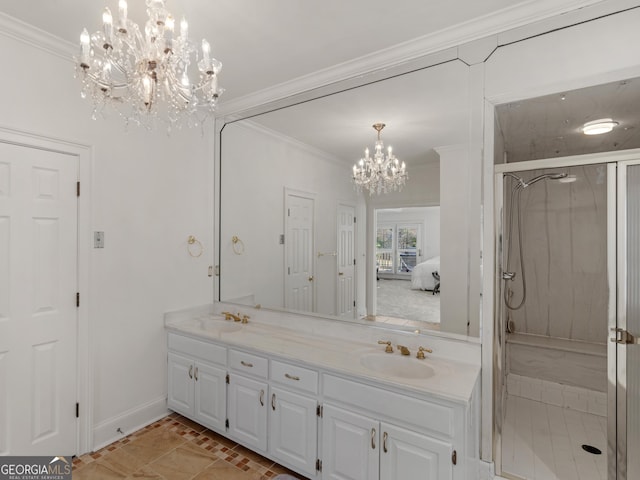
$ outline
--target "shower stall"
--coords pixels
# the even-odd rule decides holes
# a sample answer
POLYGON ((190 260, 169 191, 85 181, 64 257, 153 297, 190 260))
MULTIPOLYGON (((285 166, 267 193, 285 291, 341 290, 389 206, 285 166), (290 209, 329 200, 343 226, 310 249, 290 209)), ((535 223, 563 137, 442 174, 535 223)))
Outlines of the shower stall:
POLYGON ((550 161, 527 162, 532 169, 526 170, 505 165, 496 168, 497 227, 496 342, 494 407, 497 471, 507 478, 535 480, 607 480, 640 478, 640 458, 626 452, 640 452, 640 345, 635 345, 640 324, 640 160, 618 162, 602 156, 601 163, 578 164, 578 160, 565 161, 565 166, 549 168, 550 161))

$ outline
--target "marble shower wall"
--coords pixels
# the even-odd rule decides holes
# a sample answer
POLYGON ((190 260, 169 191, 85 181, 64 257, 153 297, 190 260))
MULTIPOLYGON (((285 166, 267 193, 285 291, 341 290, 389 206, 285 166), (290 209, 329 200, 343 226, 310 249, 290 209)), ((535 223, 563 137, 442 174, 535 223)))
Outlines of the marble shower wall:
MULTIPOLYGON (((516 332, 606 344, 608 292, 606 272, 607 262, 607 174, 605 164, 576 167, 517 172, 526 181, 540 174, 565 172, 578 178, 574 183, 561 183, 556 180, 543 180, 522 190, 521 194, 522 244, 526 285, 526 302, 520 310, 507 310, 507 320, 512 320, 516 332)), ((522 297, 522 271, 519 264, 519 250, 515 215, 513 219, 510 264, 503 270, 516 272, 515 281, 506 281, 506 287, 512 290, 511 305, 517 305, 522 297)), ((505 244, 504 262, 506 263, 512 190, 515 181, 508 178, 505 182, 504 226, 505 244)))

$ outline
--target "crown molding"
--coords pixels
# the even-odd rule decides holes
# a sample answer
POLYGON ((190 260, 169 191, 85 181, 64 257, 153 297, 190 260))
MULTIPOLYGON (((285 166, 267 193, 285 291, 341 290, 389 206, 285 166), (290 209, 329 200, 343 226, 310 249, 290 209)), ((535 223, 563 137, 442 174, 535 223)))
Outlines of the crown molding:
POLYGON ((288 136, 249 119, 245 119, 235 124, 248 130, 252 130, 266 136, 275 139, 276 141, 283 142, 291 146, 341 168, 345 166, 346 162, 335 156, 327 152, 288 136))
POLYGON ((68 61, 72 62, 78 47, 71 43, 40 29, 8 15, 0 11, 0 35, 12 38, 68 61))
POLYGON ((327 85, 402 64, 435 53, 530 24, 541 21, 572 11, 606 1, 607 0, 530 0, 525 3, 521 3, 491 14, 482 16, 460 24, 345 62, 276 85, 220 104, 217 116, 231 115, 281 99, 327 85))

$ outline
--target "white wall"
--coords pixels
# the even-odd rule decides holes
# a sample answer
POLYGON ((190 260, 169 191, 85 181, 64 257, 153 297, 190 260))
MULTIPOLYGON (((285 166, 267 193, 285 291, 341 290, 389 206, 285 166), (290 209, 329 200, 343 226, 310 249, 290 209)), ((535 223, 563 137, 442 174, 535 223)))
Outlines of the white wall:
MULTIPOLYGON (((79 319, 89 325, 93 410, 94 446, 120 436, 116 431, 119 426, 125 433, 165 411, 166 355, 163 315, 165 311, 212 301, 212 283, 206 272, 212 257, 212 203, 211 194, 213 150, 209 140, 198 131, 175 132, 172 136, 132 128, 128 133, 115 113, 111 118, 92 121, 89 102, 81 100, 79 81, 73 78, 74 65, 71 61, 0 34, 0 56, 3 60, 3 74, 0 80, 0 126, 91 146, 90 163, 81 165, 81 172, 90 172, 91 183, 82 185, 82 201, 90 206, 90 223, 84 231, 105 231, 105 248, 101 250, 88 249, 88 257, 80 257, 80 268, 89 267, 89 282, 79 286, 87 317, 79 319), (196 259, 188 256, 186 238, 194 234, 205 246, 204 254, 196 259)), ((90 235, 84 233, 79 242, 86 247, 93 244, 90 235)), ((81 412, 91 411, 91 405, 81 404, 81 412)))

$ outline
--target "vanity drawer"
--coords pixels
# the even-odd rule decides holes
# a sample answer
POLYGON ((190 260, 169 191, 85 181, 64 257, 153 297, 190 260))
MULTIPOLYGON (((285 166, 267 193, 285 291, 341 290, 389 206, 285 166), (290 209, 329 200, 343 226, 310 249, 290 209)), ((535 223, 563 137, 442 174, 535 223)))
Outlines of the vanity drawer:
POLYGON ((177 352, 183 353, 192 357, 196 357, 214 363, 222 365, 226 365, 226 348, 222 346, 205 342, 188 337, 171 333, 168 333, 168 349, 177 352))
POLYGON ((271 372, 270 379, 283 385, 290 386, 314 394, 318 394, 318 372, 305 368, 278 361, 272 360, 271 365, 271 372))
MULTIPOLYGON (((325 398, 330 398, 340 402, 349 404, 357 408, 363 408, 392 418, 422 429, 426 429, 453 439, 456 432, 456 411, 455 407, 407 396, 382 389, 376 386, 368 385, 325 374, 323 378, 323 390, 325 398)), ((462 413, 458 413, 458 420, 463 417, 462 413)))
POLYGON ((245 352, 231 349, 229 352, 229 367, 237 371, 243 372, 262 378, 267 378, 268 374, 268 360, 265 358, 245 352))

